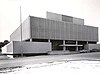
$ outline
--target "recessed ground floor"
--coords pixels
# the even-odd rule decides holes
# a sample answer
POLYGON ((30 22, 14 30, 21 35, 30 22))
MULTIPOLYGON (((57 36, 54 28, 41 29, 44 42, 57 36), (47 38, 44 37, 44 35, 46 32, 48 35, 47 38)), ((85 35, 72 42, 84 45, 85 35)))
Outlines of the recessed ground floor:
POLYGON ((92 41, 84 41, 70 40, 60 40, 46 39, 37 39, 39 38, 35 39, 33 38, 31 39, 27 39, 26 42, 30 42, 28 41, 35 42, 51 42, 52 47, 52 51, 69 51, 67 50, 72 51, 78 51, 84 49, 84 46, 87 44, 95 44, 98 42, 92 41))

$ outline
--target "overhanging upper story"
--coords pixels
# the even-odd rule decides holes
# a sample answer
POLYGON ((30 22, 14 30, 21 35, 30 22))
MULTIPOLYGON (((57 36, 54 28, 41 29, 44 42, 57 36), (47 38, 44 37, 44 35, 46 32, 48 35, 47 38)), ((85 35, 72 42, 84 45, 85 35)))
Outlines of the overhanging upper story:
POLYGON ((68 40, 83 41, 89 41, 98 42, 98 27, 94 27, 85 25, 84 24, 82 25, 72 23, 74 22, 69 22, 65 21, 67 22, 64 21, 54 20, 42 18, 31 16, 30 16, 23 22, 22 26, 22 30, 20 25, 11 35, 10 38, 11 41, 21 41, 21 37, 22 35, 22 40, 26 40, 31 38, 34 39, 45 39, 60 40, 68 40))

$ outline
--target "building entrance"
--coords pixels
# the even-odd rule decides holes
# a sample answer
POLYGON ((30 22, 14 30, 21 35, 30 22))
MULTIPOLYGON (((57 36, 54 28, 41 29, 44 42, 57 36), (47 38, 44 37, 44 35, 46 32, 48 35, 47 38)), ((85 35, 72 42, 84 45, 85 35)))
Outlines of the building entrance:
POLYGON ((76 49, 76 47, 72 46, 68 46, 67 45, 66 50, 73 51, 77 50, 76 49))

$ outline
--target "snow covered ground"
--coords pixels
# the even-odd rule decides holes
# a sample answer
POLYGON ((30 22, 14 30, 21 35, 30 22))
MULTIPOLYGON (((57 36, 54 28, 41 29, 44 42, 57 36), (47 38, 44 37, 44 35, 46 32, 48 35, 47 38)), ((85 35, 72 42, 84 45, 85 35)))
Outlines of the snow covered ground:
POLYGON ((85 60, 69 60, 71 61, 65 60, 60 60, 62 61, 52 62, 45 63, 33 64, 27 65, 20 67, 16 68, 12 68, 4 69, 0 70, 0 73, 3 74, 68 74, 66 73, 71 74, 88 74, 86 73, 95 74, 100 74, 100 61, 85 60))

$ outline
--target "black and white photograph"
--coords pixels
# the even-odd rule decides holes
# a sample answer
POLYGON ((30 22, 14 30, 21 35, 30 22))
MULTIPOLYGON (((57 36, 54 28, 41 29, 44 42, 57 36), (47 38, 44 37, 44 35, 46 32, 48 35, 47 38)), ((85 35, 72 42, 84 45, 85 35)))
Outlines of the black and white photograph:
POLYGON ((0 0, 0 74, 67 74, 65 73, 72 74, 100 74, 100 22, 100 0, 0 0))

